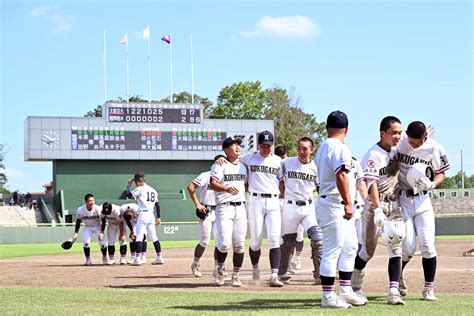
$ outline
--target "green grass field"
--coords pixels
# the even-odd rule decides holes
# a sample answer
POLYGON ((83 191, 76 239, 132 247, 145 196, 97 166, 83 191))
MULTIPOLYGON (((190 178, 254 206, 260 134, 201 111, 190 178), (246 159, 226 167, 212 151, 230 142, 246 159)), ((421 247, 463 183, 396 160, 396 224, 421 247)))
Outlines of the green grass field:
MULTIPOLYGON (((82 253, 82 248, 79 240, 73 247, 72 249, 66 251, 61 248, 59 243, 49 243, 27 244, 0 244, 0 259, 38 255, 46 255, 68 253, 82 253)), ((192 248, 196 246, 196 241, 161 241, 163 249, 184 248, 192 248)), ((437 236, 436 240, 474 240, 474 235, 460 235, 458 236, 437 236)), ((92 245, 92 252, 98 252, 99 250, 98 243, 94 242, 92 245)), ((210 246, 214 246, 213 241, 211 241, 210 246)), ((265 244, 266 240, 262 243, 265 244)), ((310 243, 306 240, 304 241, 310 243)), ((248 244, 247 240, 246 244, 248 244)))
POLYGON ((206 315, 204 314, 227 315, 325 315, 332 314, 363 315, 470 315, 473 307, 474 294, 466 295, 438 295, 438 301, 434 302, 421 301, 419 296, 408 296, 405 306, 390 306, 385 303, 385 295, 375 296, 368 295, 369 305, 362 307, 354 307, 349 310, 331 310, 319 308, 321 294, 286 292, 269 292, 207 291, 202 292, 179 290, 170 291, 150 290, 108 289, 78 289, 0 288, 0 306, 1 314, 99 314, 103 315, 120 314, 155 314, 206 315))

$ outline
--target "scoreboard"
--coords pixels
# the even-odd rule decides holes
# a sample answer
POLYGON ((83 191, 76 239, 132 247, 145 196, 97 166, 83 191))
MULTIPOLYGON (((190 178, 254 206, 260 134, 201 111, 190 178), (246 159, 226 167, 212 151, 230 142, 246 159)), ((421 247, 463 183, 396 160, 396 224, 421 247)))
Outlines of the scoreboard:
POLYGON ((222 141, 229 136, 239 136, 243 138, 241 153, 256 151, 256 140, 258 133, 264 130, 274 131, 274 123, 270 120, 203 119, 203 106, 198 104, 121 103, 106 103, 104 107, 104 117, 27 117, 25 124, 25 161, 77 160, 176 160, 211 160, 216 155, 222 153, 222 141))

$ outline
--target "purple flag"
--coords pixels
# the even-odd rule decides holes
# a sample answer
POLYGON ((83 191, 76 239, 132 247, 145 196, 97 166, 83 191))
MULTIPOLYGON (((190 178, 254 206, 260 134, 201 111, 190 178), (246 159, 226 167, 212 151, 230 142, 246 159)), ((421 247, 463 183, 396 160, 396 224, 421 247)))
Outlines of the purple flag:
POLYGON ((167 34, 165 35, 160 39, 163 41, 169 44, 171 43, 171 35, 167 34))

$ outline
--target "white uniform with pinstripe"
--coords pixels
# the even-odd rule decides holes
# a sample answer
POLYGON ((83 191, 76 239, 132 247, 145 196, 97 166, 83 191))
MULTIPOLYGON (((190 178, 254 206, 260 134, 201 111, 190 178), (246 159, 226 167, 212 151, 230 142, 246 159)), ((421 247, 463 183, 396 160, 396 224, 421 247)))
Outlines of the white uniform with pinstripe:
MULTIPOLYGON (((91 242, 92 235, 94 235, 98 238, 101 231, 101 218, 102 220, 101 207, 94 204, 91 210, 88 210, 86 205, 83 205, 77 209, 76 217, 81 220, 84 224, 83 242, 85 246, 89 247, 91 242)), ((98 241, 102 248, 105 247, 106 242, 104 237, 104 239, 98 241)))

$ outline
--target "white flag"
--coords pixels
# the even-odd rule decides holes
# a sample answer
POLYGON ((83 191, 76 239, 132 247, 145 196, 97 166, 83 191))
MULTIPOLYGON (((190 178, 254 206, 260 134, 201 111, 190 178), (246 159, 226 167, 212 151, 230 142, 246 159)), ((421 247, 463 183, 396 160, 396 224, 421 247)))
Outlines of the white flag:
POLYGON ((128 32, 121 38, 120 43, 121 44, 127 44, 128 42, 128 32))
POLYGON ((150 37, 150 29, 148 25, 143 31, 143 38, 146 39, 150 37))

